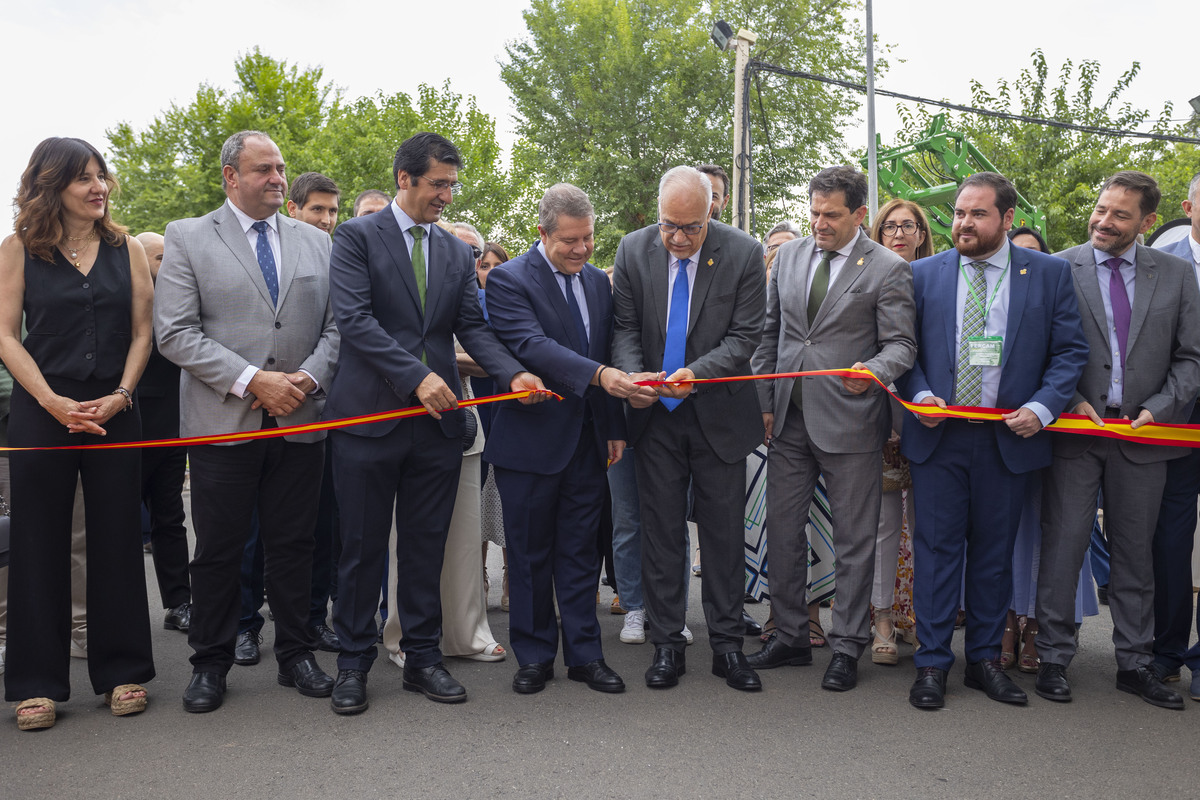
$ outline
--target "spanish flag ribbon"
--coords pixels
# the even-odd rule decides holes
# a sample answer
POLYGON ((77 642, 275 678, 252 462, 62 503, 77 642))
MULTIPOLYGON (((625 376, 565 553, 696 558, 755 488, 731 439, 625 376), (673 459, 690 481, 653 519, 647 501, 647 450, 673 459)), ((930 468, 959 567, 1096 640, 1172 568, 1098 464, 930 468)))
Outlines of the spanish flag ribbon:
MULTIPOLYGON (((1200 425, 1149 423, 1135 429, 1131 427, 1130 420, 1104 420, 1104 427, 1098 426, 1086 415, 1065 413, 1045 429, 1063 433, 1104 437, 1145 444, 1200 448, 1200 425)), ((686 382, 695 384, 824 376, 843 377, 869 380, 875 383, 911 412, 927 417, 990 421, 1003 421, 1003 416, 1013 410, 971 406, 948 406, 944 409, 931 405, 918 404, 905 401, 887 388, 870 370, 834 369, 714 378, 699 378, 686 382)), ((659 386, 673 383, 666 381, 639 381, 638 385, 659 386)))
MULTIPOLYGON (((120 449, 219 444, 289 436, 345 428, 363 424, 421 416, 428 413, 424 406, 419 406, 372 414, 300 425, 204 436, 156 440, 52 447, 0 447, 0 452, 25 451, 81 450, 120 449)), ((478 406, 508 400, 518 400, 536 394, 545 394, 561 402, 562 396, 547 390, 524 390, 515 392, 459 401, 459 407, 478 406)))

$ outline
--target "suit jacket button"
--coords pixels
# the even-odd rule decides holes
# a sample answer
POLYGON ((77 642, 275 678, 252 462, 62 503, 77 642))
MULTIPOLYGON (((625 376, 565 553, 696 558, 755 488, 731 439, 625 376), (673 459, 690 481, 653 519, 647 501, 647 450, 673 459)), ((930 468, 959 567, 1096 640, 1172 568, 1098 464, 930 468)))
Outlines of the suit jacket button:
POLYGON ((276 321, 274 324, 275 329, 280 329, 282 326, 280 322, 276 321))
POLYGON ((268 365, 272 365, 275 364, 275 358, 271 357, 267 359, 267 361, 268 365))

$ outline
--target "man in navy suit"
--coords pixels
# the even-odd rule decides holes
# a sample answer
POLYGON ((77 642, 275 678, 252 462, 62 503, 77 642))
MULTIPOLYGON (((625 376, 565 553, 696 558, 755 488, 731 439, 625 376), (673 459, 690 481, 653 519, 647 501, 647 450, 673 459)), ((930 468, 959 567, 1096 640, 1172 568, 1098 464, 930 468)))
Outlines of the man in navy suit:
POLYGON ((332 434, 334 473, 343 542, 333 623, 342 646, 331 703, 335 714, 355 714, 367 709, 366 674, 377 654, 375 623, 393 511, 397 530, 397 611, 403 632, 401 648, 407 656, 402 686, 441 703, 465 701, 466 690, 445 670, 439 645, 441 631, 440 576, 462 459, 464 414, 458 407, 459 380, 453 340, 456 335, 471 356, 501 384, 515 391, 543 388, 540 380, 526 372, 497 339, 482 317, 475 290, 474 260, 468 245, 434 224, 459 188, 460 154, 449 141, 433 133, 418 133, 401 144, 393 165, 398 189, 395 202, 374 214, 349 220, 338 228, 330 263, 331 303, 345 346, 328 396, 327 418, 343 418, 421 405, 428 415, 354 426, 332 434))
POLYGON ((606 494, 606 465, 620 460, 625 446, 625 422, 620 400, 639 390, 627 374, 608 366, 613 328, 613 301, 607 275, 587 262, 594 248, 594 210, 585 192, 565 182, 549 188, 539 204, 539 241, 526 253, 491 271, 488 280, 489 319, 498 337, 520 361, 544 377, 549 388, 563 396, 563 401, 531 407, 509 406, 497 410, 484 454, 493 465, 502 501, 509 558, 510 602, 510 640, 520 666, 512 684, 516 692, 526 694, 541 691, 552 674, 559 642, 553 598, 558 600, 568 677, 601 692, 622 692, 625 683, 604 661, 594 595, 600 564, 596 538, 606 494))
MULTIPOLYGON (((1191 557, 1197 520, 1196 503, 1200 490, 1200 449, 1188 449, 1186 455, 1168 462, 1166 482, 1153 541, 1154 595, 1154 668, 1163 680, 1177 680, 1181 665, 1187 665, 1191 673, 1190 698, 1200 702, 1200 644, 1188 647, 1193 618, 1191 557)), ((1200 280, 1200 172, 1189 183, 1188 197, 1181 206, 1192 223, 1189 236, 1162 249, 1189 262, 1200 280)), ((1192 407, 1188 424, 1200 424, 1200 403, 1192 407)), ((1194 618, 1200 630, 1200 612, 1194 618)), ((1195 606, 1200 611, 1200 599, 1195 606)))
POLYGON ((943 707, 947 672, 954 660, 951 644, 966 554, 966 686, 983 690, 994 701, 1023 704, 1028 698, 996 665, 1010 596, 1012 554, 1028 475, 1051 464, 1051 437, 1038 433, 1061 413, 1071 399, 1088 354, 1068 262, 1010 245, 1006 235, 1014 215, 1016 190, 1005 177, 987 172, 970 175, 958 188, 952 232, 955 249, 913 263, 917 316, 918 361, 897 383, 903 395, 917 403, 1011 409, 1000 423, 920 416, 921 426, 905 426, 901 451, 911 460, 917 516, 914 540, 914 601, 921 647, 914 656, 918 676, 910 692, 910 703, 919 708, 943 707))

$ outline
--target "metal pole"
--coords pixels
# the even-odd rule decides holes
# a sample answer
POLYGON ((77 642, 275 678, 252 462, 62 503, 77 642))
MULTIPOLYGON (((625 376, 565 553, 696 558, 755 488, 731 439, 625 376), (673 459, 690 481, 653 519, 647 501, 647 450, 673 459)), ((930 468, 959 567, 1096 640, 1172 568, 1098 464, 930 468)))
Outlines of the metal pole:
POLYGON ((745 116, 744 110, 748 101, 745 91, 745 77, 749 59, 750 47, 756 40, 756 33, 742 29, 737 34, 735 41, 735 76, 732 177, 732 196, 733 212, 732 219, 734 226, 748 232, 750 228, 749 203, 748 195, 749 183, 746 167, 748 155, 746 143, 745 116))
POLYGON ((872 0, 866 0, 866 66, 868 158, 868 223, 873 223, 878 210, 878 179, 875 116, 874 67, 873 42, 873 15, 872 0))

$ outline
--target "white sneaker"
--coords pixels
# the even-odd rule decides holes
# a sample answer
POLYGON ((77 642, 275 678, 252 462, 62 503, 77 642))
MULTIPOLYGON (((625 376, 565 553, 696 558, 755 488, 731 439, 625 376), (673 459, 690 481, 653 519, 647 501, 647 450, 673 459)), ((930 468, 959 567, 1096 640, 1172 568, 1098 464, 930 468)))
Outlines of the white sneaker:
POLYGON ((686 641, 686 645, 692 645, 694 642, 694 638, 693 634, 690 630, 686 623, 681 632, 686 641))
POLYGON ((620 634, 620 642, 631 644, 640 644, 646 642, 645 625, 645 610, 640 608, 628 610, 625 616, 622 630, 620 634))
POLYGON ((397 652, 389 652, 388 659, 402 669, 405 668, 406 658, 402 650, 397 652))

